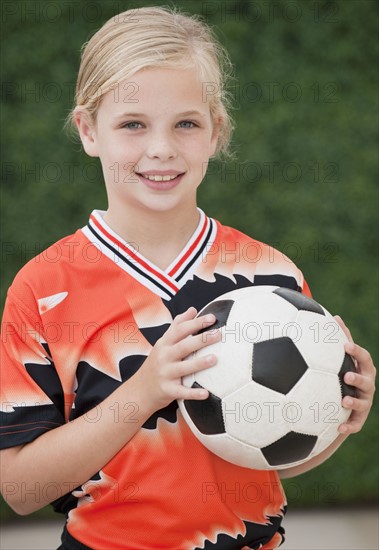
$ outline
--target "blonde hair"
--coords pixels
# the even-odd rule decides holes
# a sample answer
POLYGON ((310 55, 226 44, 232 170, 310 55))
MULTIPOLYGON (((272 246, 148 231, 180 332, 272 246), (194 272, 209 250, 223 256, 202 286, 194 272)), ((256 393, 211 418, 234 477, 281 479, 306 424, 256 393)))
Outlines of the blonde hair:
POLYGON ((142 69, 151 68, 196 68, 203 85, 204 96, 208 101, 213 122, 221 125, 216 153, 228 154, 233 124, 230 114, 230 96, 226 89, 231 73, 232 66, 226 52, 216 39, 212 31, 198 16, 184 14, 167 7, 147 7, 125 11, 107 21, 90 39, 82 48, 81 61, 76 85, 75 106, 69 114, 66 124, 76 129, 74 122, 75 111, 82 110, 88 115, 91 123, 95 123, 102 96, 114 88, 121 82, 142 69))

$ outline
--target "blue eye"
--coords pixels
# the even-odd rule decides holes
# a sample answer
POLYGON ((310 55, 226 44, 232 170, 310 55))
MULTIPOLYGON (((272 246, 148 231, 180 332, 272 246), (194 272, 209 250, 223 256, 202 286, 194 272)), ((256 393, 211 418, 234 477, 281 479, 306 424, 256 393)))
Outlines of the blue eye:
POLYGON ((130 130, 138 129, 142 127, 142 125, 140 122, 134 121, 129 122, 122 125, 123 128, 132 129, 130 130))
POLYGON ((178 125, 182 128, 193 128, 198 126, 193 122, 188 120, 187 120, 183 121, 181 121, 178 125))

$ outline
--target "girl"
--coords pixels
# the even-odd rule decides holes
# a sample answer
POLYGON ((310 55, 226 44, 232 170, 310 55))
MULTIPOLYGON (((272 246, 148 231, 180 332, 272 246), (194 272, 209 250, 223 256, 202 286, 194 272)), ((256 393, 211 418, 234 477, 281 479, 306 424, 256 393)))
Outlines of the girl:
MULTIPOLYGON (((76 92, 76 105, 71 115, 87 154, 101 160, 108 199, 107 211, 94 210, 87 225, 28 263, 18 274, 9 291, 3 320, 2 401, 3 434, 1 458, 4 496, 17 513, 28 514, 50 503, 68 516, 60 549, 113 549, 277 548, 283 540, 282 518, 286 507, 278 472, 250 470, 232 465, 210 453, 194 438, 178 411, 176 399, 207 399, 206 390, 183 387, 181 377, 216 364, 216 357, 210 352, 205 358, 182 361, 192 352, 220 340, 218 331, 210 331, 206 339, 197 331, 216 322, 212 315, 196 318, 196 311, 219 295, 236 288, 259 284, 277 284, 309 294, 309 290, 299 269, 277 251, 213 220, 196 207, 196 192, 206 172, 209 158, 227 149, 232 127, 225 100, 225 76, 222 69, 226 56, 208 28, 197 19, 163 8, 143 8, 124 12, 107 22, 90 40, 83 51, 76 92), (250 245, 260 249, 260 261, 252 263, 244 252, 250 245)), ((348 435, 362 429, 373 399, 375 370, 369 353, 351 342, 346 349, 357 360, 358 374, 346 373, 345 381, 357 388, 358 398, 345 398, 344 405, 353 411, 348 423, 340 426, 341 437, 326 452, 306 464, 286 471, 286 475, 298 475, 327 459, 348 435)))

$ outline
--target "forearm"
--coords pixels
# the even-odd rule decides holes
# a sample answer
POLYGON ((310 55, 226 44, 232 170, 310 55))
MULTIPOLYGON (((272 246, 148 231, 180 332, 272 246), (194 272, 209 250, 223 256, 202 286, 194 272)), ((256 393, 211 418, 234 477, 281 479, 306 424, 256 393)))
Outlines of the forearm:
POLYGON ((28 514, 44 506, 57 498, 56 493, 49 498, 48 491, 41 491, 41 497, 36 503, 35 490, 36 484, 43 489, 53 482, 55 491, 63 495, 82 485, 107 464, 117 453, 132 438, 151 415, 177 399, 205 399, 209 393, 202 389, 185 387, 181 382, 183 377, 215 364, 216 358, 212 355, 183 361, 195 351, 221 339, 221 333, 217 330, 206 339, 199 332, 207 323, 210 327, 216 320, 213 315, 197 318, 195 308, 190 308, 185 312, 176 316, 170 327, 156 343, 136 373, 94 409, 73 421, 43 434, 30 443, 1 451, 2 492, 9 505, 19 514, 28 514))
POLYGON ((339 435, 335 441, 321 453, 303 464, 290 468, 278 471, 279 474, 282 479, 287 478, 294 477, 298 475, 302 474, 318 466, 324 462, 334 454, 334 453, 346 439, 349 436, 343 435, 339 435))
POLYGON ((87 481, 107 463, 136 433, 153 412, 147 404, 143 391, 142 382, 137 374, 123 384, 94 409, 73 421, 45 433, 33 441, 22 446, 1 451, 2 494, 9 504, 18 514, 28 514, 44 506, 59 496, 67 493, 87 481), (53 485, 53 490, 46 490, 53 485))

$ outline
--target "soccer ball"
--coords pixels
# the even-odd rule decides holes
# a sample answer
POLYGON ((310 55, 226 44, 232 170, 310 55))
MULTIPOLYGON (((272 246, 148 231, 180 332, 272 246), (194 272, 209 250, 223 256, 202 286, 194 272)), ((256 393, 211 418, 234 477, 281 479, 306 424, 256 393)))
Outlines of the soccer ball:
POLYGON ((243 467, 258 469, 283 469, 306 462, 326 449, 338 437, 338 426, 349 418, 350 411, 341 406, 344 395, 355 395, 354 388, 344 383, 343 378, 346 371, 355 371, 354 361, 343 349, 347 338, 331 314, 315 301, 295 291, 276 286, 257 286, 235 290, 218 297, 199 312, 198 316, 213 312, 217 320, 216 324, 201 331, 205 339, 209 331, 219 328, 222 334, 221 341, 205 347, 192 355, 198 357, 213 353, 219 358, 216 365, 183 378, 184 386, 208 389, 209 397, 205 400, 180 400, 179 406, 184 418, 194 434, 208 449, 225 460, 243 467))

